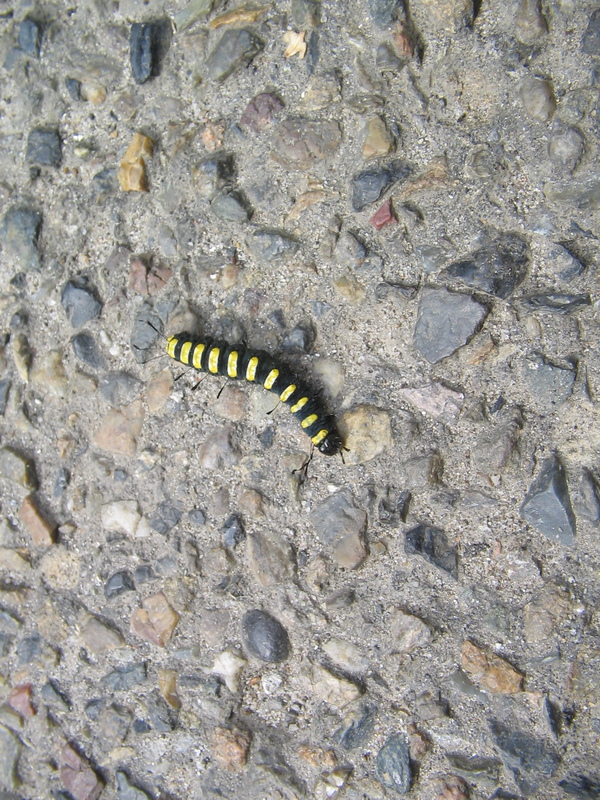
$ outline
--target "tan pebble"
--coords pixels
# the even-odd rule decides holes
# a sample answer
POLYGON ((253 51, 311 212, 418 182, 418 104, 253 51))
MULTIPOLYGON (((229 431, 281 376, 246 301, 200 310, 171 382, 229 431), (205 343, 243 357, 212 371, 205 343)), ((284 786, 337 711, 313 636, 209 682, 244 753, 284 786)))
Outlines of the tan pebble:
POLYGON ((97 617, 90 617, 86 623, 82 631, 82 636, 83 640, 90 651, 97 654, 124 646, 125 642, 119 631, 102 623, 97 617))
POLYGON ((314 664, 307 667, 307 676, 312 689, 311 694, 314 694, 326 703, 339 709, 343 708, 351 702, 359 698, 362 693, 360 688, 353 682, 342 677, 334 675, 322 666, 314 664))
POLYGON ((338 638, 333 638, 323 644, 322 649, 333 662, 343 669, 351 673, 360 673, 366 671, 369 666, 369 661, 359 647, 352 643, 338 638))
POLYGON ((131 143, 122 160, 117 176, 122 190, 125 191, 140 191, 144 192, 148 191, 145 162, 147 158, 151 158, 153 154, 153 141, 148 137, 138 132, 134 136, 131 143))
POLYGON ((209 122, 206 126, 201 135, 202 142, 208 151, 213 152, 223 146, 223 140, 225 129, 223 124, 209 122))
POLYGON ((359 303, 364 300, 366 293, 363 286, 351 276, 343 276, 334 282, 334 285, 338 292, 347 300, 353 303, 359 303))
POLYGON ((32 361, 32 352, 27 337, 22 333, 18 333, 11 338, 13 358, 19 376, 23 382, 27 383, 29 379, 29 372, 32 361))
POLYGON ((32 383, 38 387, 60 399, 65 397, 68 382, 62 359, 62 352, 55 350, 47 353, 35 364, 30 374, 32 383))
POLYGON ((431 747, 431 743, 425 734, 417 729, 413 726, 411 726, 412 730, 409 733, 409 746, 411 759, 417 762, 421 761, 425 756, 431 747))
POLYGON ((37 479, 34 464, 30 459, 16 450, 10 447, 4 447, 0 449, 0 476, 26 489, 35 489, 37 486, 37 479))
POLYGON ((212 755, 214 759, 221 768, 230 771, 238 771, 245 766, 248 758, 248 754, 251 742, 251 735, 249 732, 236 727, 231 729, 220 727, 216 727, 212 733, 211 738, 211 745, 212 755))
POLYGON ((240 512, 254 519, 263 519, 265 516, 264 499, 261 493, 253 489, 243 488, 238 495, 238 505, 240 512))
POLYGON ((264 587, 271 587, 281 585, 293 579, 295 572, 295 562, 292 548, 285 540, 281 540, 271 533, 263 532, 256 532, 247 539, 247 555, 251 573, 259 584, 264 587))
POLYGON ((428 626, 417 617, 398 609, 395 611, 390 620, 389 626, 390 636, 390 648, 393 653, 403 654, 427 644, 431 638, 431 632, 428 626))
POLYGON ((12 572, 28 572, 31 568, 31 564, 19 551, 4 547, 0 547, 0 569, 6 570, 12 572))
POLYGON ((478 687, 488 690, 496 694, 514 694, 522 691, 523 675, 515 669, 506 661, 500 657, 479 648, 470 641, 465 641, 461 650, 461 667, 478 687))
POLYGON ((388 412, 377 407, 364 404, 358 406, 354 409, 345 413, 340 420, 339 426, 340 432, 349 451, 345 456, 348 463, 357 464, 372 460, 392 445, 391 422, 388 412))
POLYGON ((173 275, 173 271, 169 268, 164 266, 158 266, 152 268, 149 273, 147 278, 148 292, 150 296, 154 296, 166 286, 173 275))
POLYGON ((246 397, 244 390, 237 386, 230 384, 226 384, 215 401, 214 406, 215 413, 226 419, 233 421, 238 421, 242 419, 245 413, 246 397))
POLYGON ((96 84, 91 84, 83 83, 81 86, 80 92, 82 99, 88 101, 94 105, 101 105, 106 100, 107 94, 107 90, 104 86, 96 84))
POLYGON ((214 18, 209 24, 210 29, 215 29, 224 25, 239 25, 247 23, 252 23, 259 19, 261 15, 271 8, 270 4, 254 8, 250 7, 246 4, 242 4, 237 8, 231 11, 226 12, 214 18))
POLYGON ((168 643, 179 620, 179 615, 170 605, 163 592, 159 592, 143 601, 143 608, 135 610, 131 617, 131 627, 133 631, 146 640, 163 647, 168 643))
POLYGON ((198 451, 198 457, 200 465, 203 469, 213 470, 223 467, 235 465, 239 460, 239 454, 233 447, 231 442, 232 430, 227 426, 214 431, 207 436, 198 451))
POLYGON ((143 404, 139 400, 119 410, 110 410, 104 418, 100 427, 93 436, 93 441, 95 445, 109 452, 117 455, 134 456, 137 448, 137 440, 142 428, 144 413, 143 404))
POLYGON ((362 157, 366 160, 387 156, 393 151, 394 141, 387 128, 384 121, 381 117, 377 116, 367 122, 365 139, 362 151, 362 157))
POLYGON ((54 544, 56 527, 46 519, 41 513, 32 495, 28 495, 23 501, 18 515, 20 520, 29 532, 31 536, 34 547, 44 547, 54 544))
POLYGON ((346 569, 355 569, 362 564, 368 555, 368 551, 365 545, 360 532, 352 531, 338 541, 335 545, 332 552, 332 557, 335 562, 346 569))
POLYGON ((232 288, 237 285, 241 269, 240 265, 236 263, 229 263, 221 270, 219 278, 222 287, 227 290, 232 288))
POLYGON ((430 22, 448 34, 454 34, 458 29, 466 26, 472 21, 473 13, 473 5, 472 0, 418 0, 416 7, 419 11, 424 10, 428 12, 430 22))
POLYGON ((158 412, 163 408, 171 393, 173 388, 173 375, 171 369, 165 368, 164 370, 150 378, 147 385, 146 394, 146 398, 149 410, 153 414, 158 412))
POLYGON ((160 692, 163 697, 172 708, 180 709, 182 704, 178 694, 176 685, 178 673, 174 670, 168 669, 158 669, 158 683, 160 692))
POLYGON ((78 586, 80 577, 81 559, 77 554, 67 550, 64 546, 58 545, 47 552, 42 559, 40 563, 40 567, 42 574, 49 585, 56 589, 74 589, 78 586))

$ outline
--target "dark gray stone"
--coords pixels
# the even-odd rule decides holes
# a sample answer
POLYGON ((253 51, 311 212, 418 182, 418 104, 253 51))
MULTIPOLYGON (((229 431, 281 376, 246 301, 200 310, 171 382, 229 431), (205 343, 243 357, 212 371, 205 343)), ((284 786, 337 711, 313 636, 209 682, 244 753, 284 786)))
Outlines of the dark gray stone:
POLYGON ((268 262, 278 258, 294 254, 299 249, 299 243, 293 238, 283 232, 271 229, 261 229, 253 232, 248 241, 248 246, 253 256, 258 260, 268 262))
POLYGON ((130 60, 133 77, 137 84, 142 84, 159 73, 161 59, 163 58, 170 44, 171 32, 171 22, 166 19, 137 23, 132 23, 130 37, 130 60))
POLYGON ((151 795, 131 783, 126 773, 117 770, 116 776, 118 791, 118 800, 151 800, 151 795))
POLYGON ((68 76, 65 80, 65 85, 70 96, 74 101, 79 101, 82 99, 81 94, 81 83, 76 79, 68 76))
POLYGON ((400 794, 404 794, 409 791, 411 783, 411 773, 409 743, 403 734, 396 734, 388 738, 377 754, 376 762, 378 779, 386 788, 393 789, 400 794))
POLYGON ((552 457, 544 463, 540 473, 531 486, 522 504, 520 513, 522 517, 550 539, 565 546, 570 546, 575 543, 576 527, 575 515, 573 511, 564 469, 556 457, 552 457))
POLYGON ((14 205, 6 211, 0 231, 7 256, 17 261, 21 268, 26 271, 39 271, 41 266, 41 258, 38 246, 38 239, 43 215, 35 209, 24 205, 14 205))
POLYGON ((220 194, 215 197, 211 204, 211 210, 218 218, 224 221, 240 223, 248 221, 250 213, 242 199, 238 193, 234 192, 226 194, 220 194))
POLYGON ((380 500, 378 506, 378 518, 380 523, 398 528, 401 522, 405 522, 407 517, 412 493, 408 490, 401 491, 395 497, 390 495, 389 487, 385 495, 380 500))
POLYGON ((370 17, 377 26, 382 29, 388 28, 395 21, 404 17, 404 9, 402 0, 367 0, 367 6, 370 17))
POLYGON ((471 782, 476 783, 485 781, 493 785, 497 784, 499 777, 499 772, 502 766, 501 762, 495 759, 481 756, 467 756, 460 754, 447 754, 446 757, 452 767, 452 771, 471 782))
POLYGON ((446 267, 441 273, 441 277, 454 278, 471 287, 481 289, 503 299, 507 298, 526 276, 529 259, 529 247, 523 238, 513 234, 502 234, 491 242, 446 267))
POLYGON ((188 512, 188 517, 193 524, 198 526, 206 524, 206 516, 204 512, 200 509, 194 509, 188 512))
POLYGON ((32 55, 38 56, 40 51, 42 34, 42 28, 40 23, 28 16, 20 23, 18 37, 18 45, 21 50, 32 55))
POLYGON ((420 524, 406 532, 405 551, 409 554, 419 554, 431 563, 447 572, 457 579, 458 575, 458 556, 456 547, 450 544, 444 531, 436 527, 420 524))
POLYGON ((344 718, 342 726, 333 734, 333 739, 341 745, 345 750, 350 750, 365 744, 369 739, 373 731, 375 725, 377 710, 377 706, 369 704, 363 704, 357 709, 347 714, 344 718))
POLYGON ((232 514, 224 523, 222 531, 223 542, 225 546, 230 549, 233 549, 243 542, 246 537, 246 532, 241 517, 236 514, 232 514))
POLYGON ((300 353, 309 353, 314 343, 316 335, 312 323, 306 323, 298 324, 289 334, 284 337, 281 347, 285 352, 300 353))
POLYGON ((180 508, 168 501, 163 501, 158 506, 150 522, 151 527, 159 533, 165 535, 178 523, 181 517, 182 513, 180 508))
POLYGON ((588 294, 572 294, 548 293, 546 294, 537 294, 525 296, 524 300, 529 307, 536 309, 541 308, 563 314, 567 314, 583 306, 587 306, 591 305, 591 296, 588 294))
POLYGON ((320 0, 292 0, 291 5, 291 14, 296 30, 305 30, 316 27, 320 25, 321 17, 321 4, 320 0))
POLYGON ((105 198, 112 194, 116 193, 119 187, 116 168, 107 168, 95 174, 92 181, 92 190, 98 202, 102 202, 105 198))
POLYGON ((157 577, 153 570, 151 566, 147 564, 144 564, 136 567, 134 574, 134 579, 136 584, 142 584, 156 579, 157 577))
POLYGON ((41 636, 34 634, 34 635, 23 638, 18 644, 16 649, 19 667, 20 666, 31 663, 41 658, 43 651, 44 644, 41 636))
POLYGON ((505 724, 493 719, 490 723, 490 728, 496 744, 502 753, 502 757, 506 766, 513 771, 517 784, 526 794, 532 793, 549 777, 553 775, 560 762, 560 757, 553 747, 543 740, 539 739, 524 731, 510 728, 505 724))
POLYGON ((377 202, 387 189, 397 182, 406 178, 410 172, 410 167, 404 161, 396 160, 384 166, 373 166, 366 169, 354 176, 351 183, 352 189, 352 206, 355 211, 360 211, 368 205, 377 202))
POLYGON ((42 686, 41 694, 44 700, 49 704, 62 709, 70 709, 72 704, 67 695, 62 691, 59 688, 55 682, 50 680, 42 686))
POLYGON ((199 162, 194 168, 194 180, 195 188, 200 195, 206 199, 210 199, 218 192, 225 192, 231 188, 235 179, 235 167, 232 155, 225 155, 221 154, 206 158, 199 162))
POLYGON ((468 295, 454 294, 445 289, 426 288, 422 292, 414 338, 415 346, 429 362, 435 363, 450 355, 468 342, 477 331, 487 316, 489 310, 468 295))
POLYGON ((9 394, 11 386, 11 381, 9 378, 5 378, 0 381, 0 414, 4 415, 6 408, 9 394))
POLYGON ((147 667, 145 662, 140 663, 130 664, 118 667, 103 677, 100 681, 107 691, 126 691, 146 681, 147 675, 147 667))
POLYGON ((105 584, 104 589, 105 596, 109 599, 120 595, 126 592, 135 590, 135 586, 129 571, 123 570, 112 575, 105 584))
POLYGON ((223 81, 233 73, 240 66, 249 64, 252 60, 263 48, 263 42, 251 31, 244 28, 236 28, 226 30, 210 55, 207 61, 208 74, 215 81, 223 81))
POLYGON ((103 398, 113 407, 121 407, 129 404, 140 395, 144 385, 140 380, 125 372, 118 371, 107 373, 99 379, 99 391, 103 398))
POLYGON ((600 776, 572 775, 558 783, 564 792, 581 800, 600 800, 600 776))
POLYGON ((160 337, 163 326, 161 318, 151 305, 144 303, 135 318, 131 334, 131 351, 137 362, 145 363, 148 358, 148 351, 160 337))
POLYGON ((245 646, 249 653, 265 662, 276 663, 286 660, 290 652, 290 645, 287 632, 280 622, 266 612, 257 609, 246 612, 242 622, 242 633, 245 646))
POLYGON ((560 405, 571 396, 576 377, 576 372, 574 368, 565 368, 552 364, 541 356, 532 356, 525 360, 522 371, 522 377, 536 403, 549 409, 560 405))
POLYGON ((87 332, 83 332, 76 335, 72 340, 72 345, 74 353, 82 362, 96 370, 104 369, 105 365, 105 361, 103 356, 97 346, 95 340, 91 334, 87 332))
POLYGON ((41 166, 48 166, 59 167, 62 159, 62 142, 59 134, 57 130, 44 128, 35 128, 30 131, 27 142, 26 155, 26 162, 41 166))
POLYGON ((594 56, 600 56, 600 8, 597 8, 591 15, 588 25, 582 40, 582 49, 584 53, 594 56))
POLYGON ((173 731, 177 724, 178 716, 177 711, 169 705, 161 695, 158 689, 154 689, 147 698, 147 708, 150 720, 155 730, 166 733, 173 731))
POLYGON ((89 282, 83 275, 67 282, 64 287, 61 296, 61 303, 72 326, 76 328, 80 327, 89 321, 95 319, 100 315, 102 308, 102 304, 98 298, 94 289, 89 282))

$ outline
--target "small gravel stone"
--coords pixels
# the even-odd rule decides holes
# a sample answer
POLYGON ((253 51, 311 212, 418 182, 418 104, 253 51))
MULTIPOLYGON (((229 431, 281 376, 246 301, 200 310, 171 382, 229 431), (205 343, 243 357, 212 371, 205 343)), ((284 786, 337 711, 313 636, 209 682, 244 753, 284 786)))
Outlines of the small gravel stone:
POLYGON ((35 365, 30 374, 31 383, 43 392, 51 395, 56 398, 61 399, 65 399, 68 383, 67 375, 62 358, 62 351, 54 350, 43 354, 40 358, 36 359, 35 365))
POLYGON ((339 564, 349 569, 357 568, 368 555, 364 542, 364 538, 367 527, 367 513, 355 505, 352 497, 349 492, 342 491, 332 495, 313 509, 310 515, 311 522, 320 541, 327 546, 333 559, 339 564))
POLYGON ((542 406, 546 411, 563 404, 571 395, 576 377, 575 369, 566 369, 553 364, 538 355, 526 359, 521 370, 521 376, 525 385, 529 390, 536 405, 542 406))
POLYGON ((504 299, 510 296, 516 287, 520 285, 526 276, 529 259, 529 250, 527 244, 521 237, 511 234, 505 234, 498 237, 492 242, 474 251, 458 261, 452 263, 441 272, 441 277, 456 278, 470 287, 481 289, 504 299))
POLYGON ((42 213, 34 208, 24 205, 14 205, 8 209, 4 215, 0 232, 7 257, 15 260, 23 271, 39 271, 41 267, 41 254, 38 247, 38 240, 42 219, 42 213))
POLYGON ((81 276, 67 282, 64 287, 61 296, 61 302, 67 316, 72 326, 76 328, 80 327, 89 321, 95 319, 99 316, 102 309, 102 304, 97 297, 94 289, 85 277, 81 276))
POLYGON ((468 343, 488 315, 488 308, 466 295, 454 294, 444 289, 427 288, 422 291, 414 337, 415 346, 429 362, 435 363, 450 355, 462 346, 468 343))
POLYGON ((240 516, 236 514, 232 514, 225 522, 222 529, 222 536, 224 546, 231 550, 235 549, 240 544, 245 540, 246 534, 243 522, 240 516))
POLYGON ((147 678, 147 668, 146 663, 134 663, 117 667, 101 679, 101 683, 108 692, 128 691, 135 686, 144 683, 147 678))
POLYGON ((378 210, 371 218, 369 222, 377 231, 381 230, 385 225, 397 223, 397 219, 392 208, 391 198, 389 198, 378 210))
POLYGON ((130 782, 128 776, 123 771, 117 771, 115 775, 117 783, 118 793, 118 800, 151 800, 151 796, 130 782))
POLYGON ((5 378, 0 381, 0 415, 4 415, 7 406, 8 398, 10 391, 12 383, 9 378, 5 378))
POLYGON ((548 122, 553 115, 556 109, 556 103, 551 82, 534 77, 527 77, 522 83, 520 89, 520 95, 525 110, 531 118, 544 122, 548 122))
POLYGON ((288 581, 293 580, 295 575, 295 561, 293 551, 287 542, 281 541, 279 537, 270 533, 258 531, 248 537, 247 548, 247 557, 251 573, 259 584, 264 587, 283 585, 288 581))
POLYGON ((206 158, 196 164, 193 170, 193 177, 195 189, 201 197, 208 199, 212 198, 218 191, 225 191, 231 189, 235 178, 235 168, 233 159, 230 155, 218 154, 217 155, 206 158))
POLYGON ((284 232, 272 229, 260 229, 253 232, 248 240, 248 246, 255 259, 262 262, 268 262, 281 258, 295 254, 299 247, 299 242, 284 232))
POLYGON ((291 11, 292 19, 296 28, 302 30, 319 27, 321 18, 321 0, 292 0, 291 5, 291 11))
POLYGON ((362 689, 354 681, 329 671, 326 667, 315 664, 308 669, 310 692, 334 708, 342 709, 362 696, 362 689))
POLYGON ((22 745, 17 736, 5 726, 0 724, 0 785, 9 790, 13 790, 17 791, 20 787, 21 782, 18 773, 18 764, 22 749, 22 745))
POLYGON ((225 194, 220 194, 215 197, 211 203, 211 211, 220 219, 224 221, 240 223, 245 222, 249 219, 250 213, 239 194, 235 192, 225 194))
POLYGON ((396 160, 391 162, 386 166, 374 166, 362 171, 352 178, 352 206, 355 211, 360 211, 368 205, 377 202, 389 187, 408 176, 410 172, 410 168, 404 161, 396 160))
POLYGON ((126 643, 119 631, 105 624, 96 617, 90 617, 86 623, 82 630, 82 639, 90 651, 95 654, 98 654, 121 647, 126 643))
POLYGON ((26 489, 36 489, 38 484, 34 463, 22 453, 10 447, 4 447, 0 449, 0 477, 7 479, 16 484, 26 489))
POLYGON ((457 423, 464 401, 464 394, 453 390, 438 382, 415 388, 409 387, 400 389, 399 394, 410 402, 417 408, 435 419, 439 419, 449 424, 457 423))
POLYGON ((251 31, 244 28, 227 29, 207 59, 207 65, 209 76, 216 81, 223 81, 231 75, 237 68, 249 64, 263 48, 263 42, 251 31))
POLYGON ((32 701, 33 695, 33 689, 32 685, 28 683, 19 685, 13 688, 8 695, 8 705, 24 719, 29 719, 35 715, 36 711, 32 701))
POLYGON ((347 714, 344 718, 342 726, 333 734, 334 741, 338 742, 345 750, 350 750, 362 746, 367 743, 374 729, 376 720, 377 710, 377 706, 367 703, 363 703, 356 709, 347 714))
POLYGON ((129 191, 148 192, 148 187, 146 168, 146 161, 153 156, 154 142, 148 137, 139 132, 136 132, 125 154, 117 172, 117 176, 120 187, 123 191, 129 191))
MULTIPOLYGON (((388 71, 395 72, 399 72, 406 63, 406 59, 400 58, 390 45, 382 42, 379 45, 376 52, 376 66, 383 72, 388 71)), ((385 155, 389 154, 390 150, 385 155)))
POLYGON ((30 534, 34 547, 47 547, 53 544, 55 540, 56 527, 44 517, 38 508, 35 500, 32 495, 28 495, 23 501, 19 511, 19 518, 30 534))
POLYGON ((515 769, 525 774, 517 775, 520 788, 527 794, 533 793, 547 777, 553 775, 560 762, 560 756, 548 743, 531 735, 531 733, 511 728, 508 725, 493 719, 489 725, 496 744, 501 751, 503 760, 508 768, 514 771, 515 769))
POLYGON ((388 738, 377 754, 376 764, 378 777, 381 783, 387 788, 393 789, 400 794, 404 794, 409 791, 412 777, 411 772, 409 746, 406 737, 401 734, 396 734, 388 738))
POLYGON ((27 15, 20 24, 18 36, 18 45, 21 50, 32 55, 39 56, 41 46, 42 32, 42 28, 40 24, 27 15))
POLYGON ((164 501, 157 506, 155 512, 150 521, 151 527, 160 534, 165 535, 174 527, 176 526, 182 516, 182 512, 179 506, 168 501, 164 501))
POLYGON ((563 466, 556 457, 552 457, 544 463, 538 476, 532 484, 521 506, 521 516, 550 539, 564 546, 571 546, 575 543, 576 525, 565 473, 563 466))
POLYGON ((349 451, 345 456, 348 463, 357 464, 364 463, 375 458, 392 445, 391 421, 388 411, 364 404, 344 413, 339 422, 339 429, 346 446, 349 451))
POLYGON ((178 716, 177 711, 170 706, 161 695, 157 688, 147 697, 147 709, 152 725, 156 731, 163 733, 168 733, 176 728, 178 716))
POLYGON ((198 453, 198 460, 201 467, 208 470, 215 470, 223 467, 235 465, 239 459, 239 454, 234 448, 231 441, 232 431, 230 427, 224 427, 216 430, 212 433, 208 435, 200 447, 198 453))
POLYGON ((122 500, 112 502, 102 505, 101 510, 101 520, 103 528, 107 530, 120 531, 130 536, 142 537, 148 535, 148 529, 147 524, 139 511, 137 501, 133 500, 122 500))
POLYGON ((365 140, 363 145, 362 154, 363 159, 368 160, 388 156, 392 151, 394 146, 394 142, 393 138, 387 129, 385 122, 379 115, 368 121, 365 131, 365 140))
POLYGON ((303 117, 297 117, 285 120, 279 124, 274 134, 272 156, 277 162, 291 169, 307 170, 316 163, 323 160, 337 152, 342 140, 342 133, 338 123, 334 121, 322 120, 313 120, 303 117))
POLYGON ((240 122, 241 125, 249 128, 256 133, 260 133, 266 129, 270 125, 276 114, 284 108, 284 103, 280 98, 271 93, 262 93, 257 95, 250 101, 242 115, 240 122))
POLYGON ((551 160, 555 163, 571 171, 577 166, 583 156, 585 143, 584 137, 579 131, 574 128, 569 128, 554 135, 549 139, 548 148, 548 152, 551 160))
POLYGON ((431 800, 468 800, 469 796, 469 788, 466 782, 461 778, 455 775, 446 775, 435 778, 432 784, 432 791, 431 800))
POLYGON ((570 795, 583 800, 597 800, 600 796, 600 776, 572 775, 563 780, 559 781, 559 785, 563 791, 570 795))
POLYGON ((211 735, 211 750, 213 758, 221 768, 231 772, 239 771, 246 765, 252 738, 250 732, 237 727, 231 728, 215 727, 211 735))
POLYGON ((492 653, 486 652, 469 641, 465 641, 461 650, 461 667, 478 687, 496 694, 514 694, 522 691, 523 675, 515 669, 503 659, 492 653))
POLYGON ((542 13, 540 0, 520 0, 520 2, 515 17, 515 31, 518 39, 525 44, 531 44, 535 42, 548 32, 548 25, 542 13))
POLYGON ((283 338, 281 345, 282 350, 293 353, 310 353, 316 336, 314 328, 311 323, 307 322, 296 325, 292 331, 283 338))
POLYGON ((171 638, 179 620, 179 615, 172 607, 163 593, 160 592, 143 600, 143 608, 134 610, 131 619, 131 627, 132 631, 147 641, 162 647, 166 646, 171 638))
POLYGON ((105 366, 105 360, 97 345, 93 336, 89 332, 85 331, 76 335, 71 341, 74 353, 83 363, 95 370, 102 370, 105 366))
POLYGON ((561 314, 568 314, 584 306, 588 306, 592 304, 591 296, 588 294, 570 294, 548 293, 546 294, 537 294, 525 296, 523 299, 526 304, 535 309, 543 309, 561 314))
POLYGON ((257 609, 246 612, 242 622, 242 634, 245 646, 249 653, 263 661, 277 663, 286 660, 290 653, 290 644, 287 632, 280 622, 266 612, 257 609))
POLYGON ((581 48, 584 53, 594 56, 600 56, 600 7, 592 13, 586 30, 583 36, 581 48))
POLYGON ((337 638, 332 638, 322 646, 324 653, 337 665, 347 672, 355 674, 365 672, 369 666, 369 660, 363 653, 360 648, 348 641, 337 638))
POLYGON ((397 609, 392 616, 389 623, 390 631, 390 645, 392 653, 404 654, 416 648, 425 646, 431 640, 431 632, 428 626, 421 620, 417 617, 397 609))
POLYGON ((247 660, 230 650, 226 650, 218 655, 213 664, 212 672, 222 678, 230 692, 237 693, 239 686, 239 682, 240 674, 247 662, 247 660))
POLYGON ((429 562, 449 573, 456 579, 458 578, 458 556, 456 547, 449 544, 447 536, 441 529, 431 526, 420 524, 406 532, 405 549, 408 554, 420 554, 429 562))
POLYGON ((104 586, 104 590, 105 596, 109 599, 116 597, 126 592, 135 590, 135 585, 129 571, 123 570, 112 575, 107 581, 104 586))
POLYGON ((96 800, 103 791, 104 784, 94 771, 90 767, 88 761, 79 754, 72 745, 68 744, 63 747, 61 752, 62 762, 60 770, 60 776, 63 784, 75 800, 96 800))
POLYGON ((144 416, 144 409, 140 400, 118 410, 111 410, 104 418, 99 428, 93 436, 93 443, 100 448, 116 455, 135 456, 137 449, 137 441, 141 432, 144 416))
POLYGON ((81 92, 81 82, 76 79, 68 76, 65 80, 65 86, 72 100, 76 101, 80 101, 82 99, 81 92))
POLYGON ((133 376, 125 372, 109 372, 100 378, 99 385, 99 389, 100 393, 103 397, 111 406, 116 407, 127 405, 134 401, 141 393, 143 386, 142 382, 133 376))
POLYGON ((401 0, 368 0, 366 6, 370 16, 374 23, 381 29, 386 29, 393 24, 393 22, 404 15, 404 7, 401 0))
POLYGON ((28 163, 44 166, 59 167, 62 159, 62 142, 59 134, 57 130, 42 128, 33 128, 28 135, 26 154, 26 159, 28 163))
POLYGON ((136 83, 142 84, 159 73, 160 57, 168 48, 170 41, 171 25, 169 20, 164 19, 132 24, 130 34, 130 61, 133 77, 136 83))

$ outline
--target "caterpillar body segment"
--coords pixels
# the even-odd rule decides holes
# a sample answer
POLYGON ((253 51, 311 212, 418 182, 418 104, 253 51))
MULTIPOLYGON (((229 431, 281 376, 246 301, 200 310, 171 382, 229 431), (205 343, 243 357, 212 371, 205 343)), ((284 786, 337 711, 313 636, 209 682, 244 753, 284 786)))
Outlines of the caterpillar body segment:
POLYGON ((336 455, 342 451, 343 443, 333 416, 326 412, 320 399, 305 383, 294 376, 289 368, 264 351, 250 349, 240 344, 233 345, 217 340, 199 340, 186 332, 168 337, 166 344, 166 353, 175 360, 198 370, 234 379, 243 379, 261 385, 278 396, 280 401, 287 405, 315 446, 325 455, 336 455))

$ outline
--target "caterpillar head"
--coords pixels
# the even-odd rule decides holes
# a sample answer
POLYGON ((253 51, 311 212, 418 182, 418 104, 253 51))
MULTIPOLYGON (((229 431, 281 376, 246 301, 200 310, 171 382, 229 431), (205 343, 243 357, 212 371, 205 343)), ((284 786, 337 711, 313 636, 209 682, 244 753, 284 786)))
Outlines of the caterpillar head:
POLYGON ((318 446, 319 451, 324 454, 330 456, 334 456, 341 452, 344 446, 341 436, 336 430, 331 430, 318 446))

